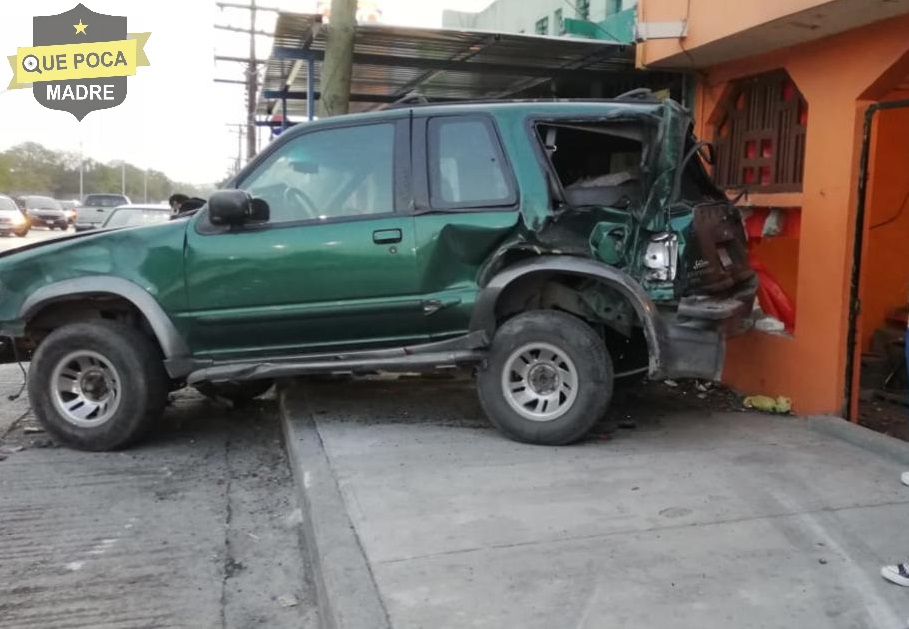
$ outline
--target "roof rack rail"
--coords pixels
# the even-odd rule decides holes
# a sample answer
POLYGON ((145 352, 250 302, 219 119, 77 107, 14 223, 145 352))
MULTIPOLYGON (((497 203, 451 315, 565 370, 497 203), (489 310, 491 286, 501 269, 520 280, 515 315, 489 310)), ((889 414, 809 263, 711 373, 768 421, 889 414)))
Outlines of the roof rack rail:
POLYGON ((652 90, 648 88, 636 88, 621 94, 613 98, 613 100, 621 101, 622 100, 657 100, 652 90))
POLYGON ((424 95, 419 92, 413 91, 394 101, 393 105, 418 104, 430 104, 430 100, 424 95))
POLYGON ((616 97, 602 98, 570 98, 556 97, 469 99, 462 100, 454 99, 443 99, 431 101, 424 96, 420 95, 423 100, 405 101, 408 97, 382 107, 383 111, 410 107, 417 108, 450 105, 514 104, 553 103, 600 103, 607 104, 611 103, 636 102, 643 104, 657 104, 661 102, 650 90, 645 89, 631 91, 616 97))

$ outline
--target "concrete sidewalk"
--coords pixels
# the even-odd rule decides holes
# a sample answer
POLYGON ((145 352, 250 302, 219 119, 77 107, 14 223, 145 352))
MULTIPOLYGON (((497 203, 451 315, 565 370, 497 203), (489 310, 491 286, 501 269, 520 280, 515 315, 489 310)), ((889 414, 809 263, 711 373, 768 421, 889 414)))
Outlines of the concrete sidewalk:
MULTIPOLYGON (((284 391, 284 424, 292 442, 322 444, 332 482, 339 489, 357 548, 362 548, 361 577, 372 581, 391 625, 397 628, 670 627, 674 629, 714 627, 905 627, 909 611, 909 592, 880 579, 880 565, 909 557, 909 489, 900 484, 901 463, 815 429, 809 421, 742 413, 678 412, 661 418, 643 413, 636 430, 595 435, 584 444, 563 448, 532 447, 507 441, 488 426, 469 381, 400 380, 318 384, 284 391)), ((314 474, 312 452, 291 463, 305 479, 310 511, 319 514, 326 477, 314 474)), ((323 557, 319 569, 350 575, 354 571, 341 554, 323 557)), ((341 603, 342 627, 358 626, 347 599, 341 603)))

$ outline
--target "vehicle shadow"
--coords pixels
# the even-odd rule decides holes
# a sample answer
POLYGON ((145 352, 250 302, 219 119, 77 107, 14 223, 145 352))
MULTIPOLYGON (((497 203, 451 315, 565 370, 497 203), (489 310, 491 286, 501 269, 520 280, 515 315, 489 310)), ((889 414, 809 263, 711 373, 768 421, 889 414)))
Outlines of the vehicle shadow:
MULTIPOLYGON (((467 372, 458 372, 453 374, 424 376, 414 375, 397 376, 385 375, 324 382, 297 382, 292 385, 303 387, 310 410, 317 421, 325 425, 352 423, 374 425, 414 424, 488 430, 494 430, 480 405, 472 375, 467 372)), ((674 424, 686 417, 704 419, 715 413, 728 413, 742 410, 739 396, 725 388, 691 380, 668 384, 636 378, 617 381, 609 411, 591 430, 588 440, 601 440, 619 432, 634 430, 643 432, 660 430, 669 417, 674 424)))
POLYGON ((133 448, 164 447, 178 443, 183 444, 187 442, 200 443, 220 442, 242 433, 245 439, 250 431, 265 431, 272 435, 278 428, 278 411, 276 394, 273 390, 261 398, 235 408, 228 403, 209 399, 191 389, 184 389, 171 394, 164 414, 151 428, 147 436, 133 448))

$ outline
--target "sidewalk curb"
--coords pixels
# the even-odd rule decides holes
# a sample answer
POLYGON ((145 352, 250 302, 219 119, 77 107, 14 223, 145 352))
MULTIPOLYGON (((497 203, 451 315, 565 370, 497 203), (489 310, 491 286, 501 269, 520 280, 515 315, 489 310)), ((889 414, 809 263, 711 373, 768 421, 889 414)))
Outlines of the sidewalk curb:
POLYGON ((302 389, 294 385, 279 388, 279 414, 302 517, 302 531, 313 570, 321 626, 327 629, 390 629, 389 619, 367 560, 349 516, 315 422, 307 405, 302 389))
POLYGON ((812 430, 826 435, 835 437, 873 453, 909 466, 909 443, 877 432, 857 424, 838 417, 830 416, 811 416, 803 419, 807 426, 812 430))

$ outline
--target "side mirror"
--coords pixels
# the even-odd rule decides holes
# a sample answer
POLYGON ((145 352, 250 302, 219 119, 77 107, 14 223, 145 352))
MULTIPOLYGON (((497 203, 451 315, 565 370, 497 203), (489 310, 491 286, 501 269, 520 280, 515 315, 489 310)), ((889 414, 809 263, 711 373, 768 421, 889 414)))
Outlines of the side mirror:
POLYGON ((239 225, 252 221, 261 221, 262 212, 261 205, 265 204, 265 220, 267 220, 268 210, 264 201, 254 200, 246 191, 233 189, 215 191, 209 198, 208 202, 210 219, 213 225, 239 225))

